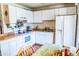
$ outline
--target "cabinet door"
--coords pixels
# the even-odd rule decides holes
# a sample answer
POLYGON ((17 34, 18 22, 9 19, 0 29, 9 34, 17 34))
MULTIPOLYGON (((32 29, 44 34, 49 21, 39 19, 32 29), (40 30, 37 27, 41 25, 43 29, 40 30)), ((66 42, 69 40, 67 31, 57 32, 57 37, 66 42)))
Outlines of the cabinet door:
MULTIPOLYGON (((18 19, 21 20, 25 20, 27 16, 26 17, 26 13, 25 9, 19 7, 15 8, 18 9, 16 11, 17 17, 17 21, 18 19)), ((28 15, 28 14, 27 13, 27 15, 28 15)))
POLYGON ((33 32, 30 34, 31 38, 31 45, 35 44, 35 33, 33 32))
POLYGON ((70 16, 64 16, 64 45, 70 46, 74 46, 75 42, 75 34, 76 22, 76 15, 72 15, 70 16))
POLYGON ((55 20, 54 11, 54 9, 49 9, 51 10, 44 10, 46 11, 45 15, 47 19, 44 20, 55 20))
POLYGON ((17 8, 16 12, 17 16, 17 19, 21 19, 22 15, 22 9, 18 7, 17 8))
POLYGON ((34 13, 34 23, 41 23, 42 21, 42 12, 41 11, 37 11, 35 12, 34 13))
POLYGON ((76 14, 76 7, 68 7, 67 10, 67 14, 76 14))
POLYGON ((43 10, 42 13, 42 20, 49 20, 50 13, 49 10, 43 10))
POLYGON ((59 8, 59 15, 66 15, 67 13, 67 8, 59 8))
POLYGON ((41 38, 38 36, 40 36, 38 32, 35 32, 35 43, 37 43, 41 44, 41 38))
POLYGON ((54 9, 50 9, 50 19, 48 20, 55 20, 55 10, 54 9))
POLYGON ((59 15, 59 9, 54 9, 55 14, 56 15, 54 16, 59 15))
POLYGON ((22 15, 23 19, 21 20, 25 19, 23 20, 27 20, 27 15, 29 14, 25 13, 28 11, 24 9, 22 11, 22 15))
POLYGON ((9 11, 9 15, 10 23, 16 23, 17 17, 17 15, 16 12, 17 14, 16 10, 17 10, 15 6, 8 5, 9 11))
POLYGON ((10 56, 15 56, 17 52, 16 45, 16 40, 17 39, 13 38, 9 41, 8 45, 9 43, 9 46, 10 56))
POLYGON ((36 32, 36 33, 35 37, 36 35, 35 40, 36 38, 35 43, 44 44, 50 43, 51 45, 53 42, 53 33, 40 32, 36 32))
POLYGON ((17 53, 18 51, 22 46, 23 48, 24 43, 23 38, 22 36, 19 36, 15 38, 16 40, 16 47, 17 53))
POLYGON ((76 7, 78 7, 77 11, 79 15, 79 5, 76 7))
POLYGON ((2 42, 1 43, 1 55, 4 56, 9 56, 11 54, 9 53, 10 51, 8 44, 8 41, 4 41, 2 42))
POLYGON ((33 23, 33 12, 28 10, 26 10, 26 19, 28 23, 33 23))
POLYGON ((43 36, 43 40, 44 44, 48 44, 46 43, 51 44, 53 44, 53 32, 44 32, 46 33, 42 33, 44 34, 40 36, 43 36))

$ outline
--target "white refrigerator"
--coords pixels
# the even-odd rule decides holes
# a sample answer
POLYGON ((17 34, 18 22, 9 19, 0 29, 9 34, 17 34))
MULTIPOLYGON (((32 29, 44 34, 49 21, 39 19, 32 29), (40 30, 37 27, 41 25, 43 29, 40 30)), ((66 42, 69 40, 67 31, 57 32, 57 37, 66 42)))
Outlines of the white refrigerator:
POLYGON ((63 15, 65 16, 56 16, 56 34, 55 38, 56 36, 55 42, 56 44, 61 45, 70 46, 74 46, 75 44, 75 37, 76 23, 76 15, 65 15, 67 16, 63 15))

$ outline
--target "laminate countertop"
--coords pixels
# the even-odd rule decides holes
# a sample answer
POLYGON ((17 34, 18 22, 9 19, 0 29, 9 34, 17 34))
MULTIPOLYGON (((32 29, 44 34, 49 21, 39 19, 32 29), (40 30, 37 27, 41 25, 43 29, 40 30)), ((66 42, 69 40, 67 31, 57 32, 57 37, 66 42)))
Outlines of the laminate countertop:
POLYGON ((7 33, 5 34, 1 34, 0 37, 0 41, 7 40, 15 37, 24 35, 28 35, 30 33, 19 34, 11 33, 7 33))
MULTIPOLYGON (((35 30, 35 31, 27 32, 22 34, 15 34, 15 33, 5 33, 5 34, 2 34, 0 35, 0 41, 7 40, 18 36, 24 36, 25 34, 26 36, 34 32, 47 32, 47 31, 39 31, 39 30, 35 30)), ((47 33, 50 33, 51 31, 47 33)), ((53 32, 52 33, 53 33, 53 32)))

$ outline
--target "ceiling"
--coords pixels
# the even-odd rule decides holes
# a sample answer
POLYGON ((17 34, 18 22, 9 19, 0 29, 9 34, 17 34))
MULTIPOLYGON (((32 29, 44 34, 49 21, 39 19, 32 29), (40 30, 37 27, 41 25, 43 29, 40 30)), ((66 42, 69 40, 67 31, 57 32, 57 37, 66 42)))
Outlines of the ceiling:
POLYGON ((31 8, 35 8, 47 6, 52 5, 58 5, 60 3, 22 3, 20 4, 31 8))
POLYGON ((69 6, 74 5, 74 3, 19 3, 19 4, 29 8, 32 9, 38 9, 43 8, 43 9, 48 7, 51 6, 60 6, 58 5, 69 6))

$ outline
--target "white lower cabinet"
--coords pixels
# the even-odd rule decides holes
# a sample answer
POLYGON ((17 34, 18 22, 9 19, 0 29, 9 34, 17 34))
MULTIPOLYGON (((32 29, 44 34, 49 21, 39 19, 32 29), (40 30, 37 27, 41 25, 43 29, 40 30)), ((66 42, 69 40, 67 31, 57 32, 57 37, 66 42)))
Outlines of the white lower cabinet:
POLYGON ((17 44, 16 39, 15 41, 13 37, 12 40, 10 40, 8 44, 9 44, 9 48, 10 54, 9 56, 15 56, 17 52, 17 51, 16 47, 17 49, 16 42, 17 44))
POLYGON ((32 45, 36 43, 43 44, 48 44, 46 43, 52 44, 53 42, 53 32, 31 32, 33 33, 22 34, 24 35, 17 36, 13 38, 6 40, 0 42, 0 48, 1 54, 0 55, 5 56, 16 56, 20 48, 26 46, 32 45))
POLYGON ((53 32, 36 32, 35 37, 35 43, 44 44, 53 44, 53 32))
POLYGON ((4 42, 0 42, 1 47, 0 45, 1 51, 1 55, 4 56, 9 56, 10 54, 9 50, 11 50, 9 48, 8 41, 2 41, 4 42))
POLYGON ((16 49, 18 53, 18 51, 22 46, 23 48, 24 42, 23 36, 20 36, 16 37, 16 49))
POLYGON ((17 53, 19 49, 19 48, 23 46, 24 42, 22 38, 22 36, 17 36, 19 37, 15 37, 4 41, 0 42, 0 48, 2 57, 3 56, 13 56, 17 55, 17 53))

